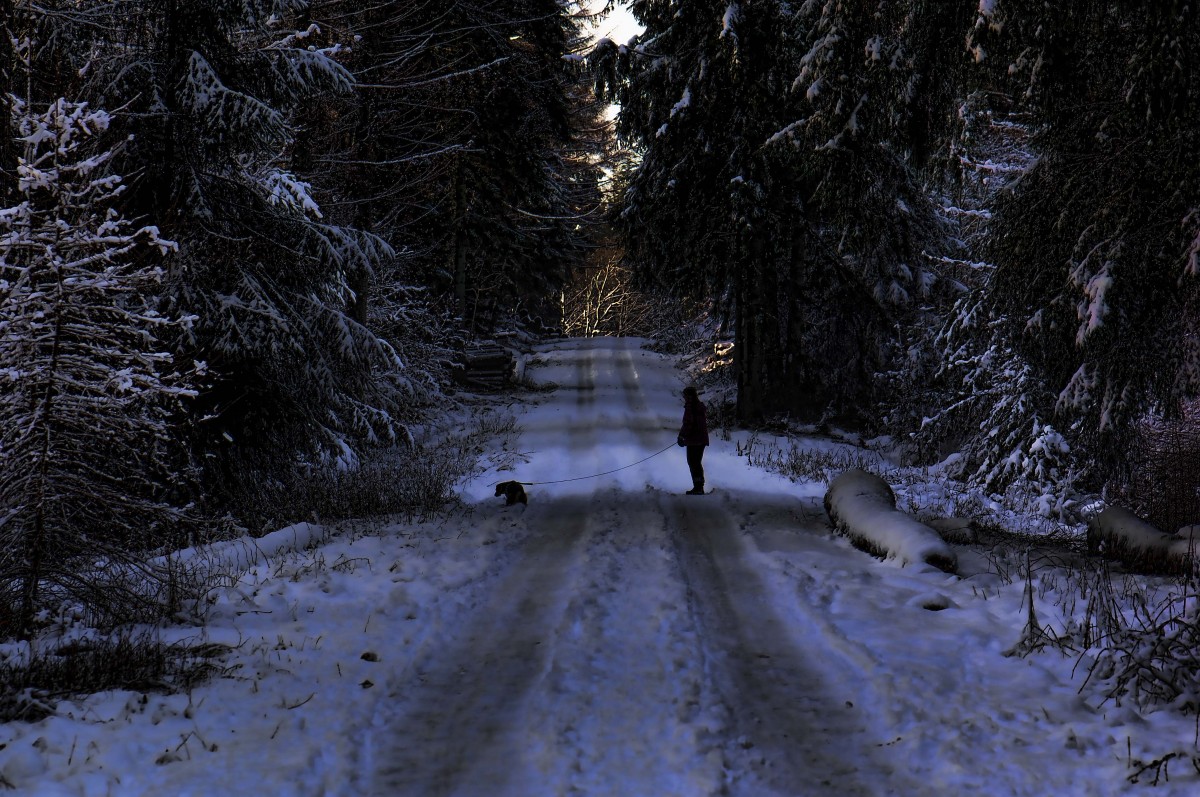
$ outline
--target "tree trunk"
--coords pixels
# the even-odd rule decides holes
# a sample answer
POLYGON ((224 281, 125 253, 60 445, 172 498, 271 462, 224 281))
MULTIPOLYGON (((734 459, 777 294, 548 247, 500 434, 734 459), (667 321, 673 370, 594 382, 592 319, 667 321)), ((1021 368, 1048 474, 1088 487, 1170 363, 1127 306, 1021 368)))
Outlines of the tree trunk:
POLYGON ((18 632, 23 639, 30 639, 33 627, 45 560, 49 545, 46 523, 50 458, 53 446, 52 435, 55 407, 55 379, 58 375, 63 329, 63 312, 65 308, 62 273, 56 275, 57 295, 54 303, 57 315, 45 390, 38 413, 40 430, 42 436, 36 495, 32 507, 34 514, 33 529, 23 540, 25 565, 18 618, 18 632))
POLYGON ((463 160, 460 155, 454 179, 454 212, 452 220, 452 227, 450 259, 450 271, 454 276, 454 286, 456 306, 459 316, 465 323, 467 315, 467 268, 465 224, 467 198, 463 160))
POLYGON ((163 7, 163 41, 166 75, 164 80, 166 108, 162 115, 160 150, 147 166, 150 204, 149 208, 168 230, 174 229, 178 220, 174 199, 175 170, 178 166, 176 152, 176 119, 179 105, 176 95, 176 89, 185 74, 185 66, 181 61, 181 54, 187 49, 181 46, 180 38, 185 27, 177 0, 168 0, 163 7))
POLYGON ((352 294, 349 309, 350 316, 357 322, 365 326, 368 320, 369 310, 369 295, 371 280, 369 272, 364 268, 353 274, 349 281, 352 294))
POLYGON ((734 356, 737 374, 737 415, 741 421, 754 422, 761 420, 765 414, 765 399, 763 387, 764 371, 764 356, 761 297, 758 291, 757 267, 752 264, 739 270, 736 305, 737 323, 734 356))
POLYGON ((14 76, 15 68, 12 41, 15 25, 13 18, 13 0, 0 0, 0 205, 8 207, 8 199, 15 193, 16 183, 16 155, 15 134, 12 128, 12 113, 11 96, 14 92, 14 76))

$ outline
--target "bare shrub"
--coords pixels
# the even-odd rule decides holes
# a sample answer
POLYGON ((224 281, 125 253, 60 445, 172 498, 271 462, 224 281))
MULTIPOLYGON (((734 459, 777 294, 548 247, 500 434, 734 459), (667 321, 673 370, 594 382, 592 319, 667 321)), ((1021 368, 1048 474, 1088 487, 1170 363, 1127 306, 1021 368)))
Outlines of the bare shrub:
POLYGON ((1113 578, 1106 573, 1093 581, 1093 597, 1088 606, 1089 619, 1083 630, 1093 659, 1088 669, 1087 682, 1099 682, 1106 697, 1115 701, 1130 700, 1140 708, 1182 701, 1179 707, 1191 711, 1200 710, 1200 596, 1193 590, 1172 590, 1163 598, 1154 601, 1144 588, 1136 586, 1131 578, 1124 581, 1124 594, 1118 598, 1113 589, 1113 578))
POLYGON ((190 688, 217 670, 211 659, 213 655, 224 652, 225 648, 191 649, 183 646, 165 644, 152 634, 126 631, 109 636, 79 640, 47 650, 25 647, 24 652, 0 663, 0 722, 17 721, 32 722, 54 714, 54 702, 64 697, 90 694, 111 689, 169 692, 190 688))
POLYGON ((1181 418, 1171 420, 1155 417, 1146 418, 1139 425, 1127 458, 1125 479, 1110 483, 1110 490, 1117 496, 1126 499, 1135 510, 1155 525, 1165 530, 1173 531, 1185 525, 1200 522, 1200 472, 1195 465, 1200 459, 1200 406, 1189 404, 1181 418))
POLYGON ((632 268, 622 261, 623 252, 608 240, 595 253, 587 266, 574 270, 561 294, 560 318, 563 335, 589 337, 600 335, 619 335, 649 337, 668 343, 678 344, 679 330, 689 329, 688 314, 680 301, 639 285, 632 268))
POLYGON ((478 460, 489 442, 515 432, 515 418, 508 412, 478 412, 468 422, 465 428, 431 429, 408 445, 374 450, 365 454, 354 467, 345 468, 330 464, 296 469, 288 483, 255 481, 248 476, 234 512, 246 520, 251 536, 261 535, 298 521, 337 521, 397 516, 405 520, 433 515, 455 502, 457 484, 479 467, 478 460))
POLYGON ((773 441, 764 440, 755 433, 743 444, 739 442, 736 447, 737 455, 746 457, 749 465, 781 474, 793 480, 804 480, 827 482, 837 474, 847 470, 857 469, 883 475, 889 471, 879 457, 855 448, 820 450, 805 448, 790 440, 786 449, 773 441))
MULTIPOLYGON (((1089 687, 1118 706, 1127 701, 1141 711, 1168 704, 1181 711, 1200 714, 1200 596, 1191 577, 1165 581, 1137 576, 1113 574, 1108 562, 1090 559, 1088 565, 1066 572, 1066 589, 1059 589, 1059 601, 1066 617, 1081 617, 1076 608, 1082 602, 1084 609, 1080 620, 1071 619, 1061 636, 1061 647, 1074 649, 1078 657, 1077 667, 1086 673, 1080 692, 1089 687)), ((1129 753, 1127 781, 1135 784, 1145 779, 1155 786, 1163 778, 1169 779, 1167 764, 1173 760, 1187 761, 1200 773, 1200 759, 1196 749, 1175 748, 1162 753, 1144 751, 1138 758, 1129 753)))
POLYGON ((72 611, 89 627, 105 629, 134 624, 153 624, 177 615, 209 590, 215 581, 225 578, 223 573, 199 560, 184 562, 172 560, 161 566, 151 565, 146 558, 135 558, 122 553, 109 559, 100 550, 89 556, 78 556, 53 563, 54 580, 43 584, 40 604, 43 608, 24 630, 15 622, 16 614, 6 608, 15 605, 19 581, 11 580, 0 584, 0 638, 12 637, 23 631, 35 633, 58 622, 54 612, 72 611))

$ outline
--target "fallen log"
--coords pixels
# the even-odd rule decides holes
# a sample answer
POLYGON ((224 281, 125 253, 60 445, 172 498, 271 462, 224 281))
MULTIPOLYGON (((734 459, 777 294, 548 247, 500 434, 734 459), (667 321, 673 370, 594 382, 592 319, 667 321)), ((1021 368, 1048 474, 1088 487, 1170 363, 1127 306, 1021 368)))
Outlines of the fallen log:
POLYGON ((896 509, 894 492, 883 478, 866 471, 854 469, 842 473, 831 481, 824 499, 825 508, 836 530, 846 535, 855 546, 880 557, 899 560, 901 564, 924 563, 953 574, 957 566, 957 558, 950 546, 932 529, 911 516, 896 509))
POLYGON ((924 522, 940 535, 942 539, 949 543, 962 545, 977 544, 979 540, 978 528, 976 522, 968 518, 950 517, 929 519, 924 522))
POLYGON ((1181 529, 1182 534, 1173 534, 1160 530, 1128 509, 1120 506, 1109 506, 1087 520, 1087 546, 1089 554, 1102 556, 1106 559, 1119 562, 1131 571, 1167 575, 1180 575, 1190 572, 1194 562, 1196 545, 1200 543, 1200 527, 1186 526, 1181 529))

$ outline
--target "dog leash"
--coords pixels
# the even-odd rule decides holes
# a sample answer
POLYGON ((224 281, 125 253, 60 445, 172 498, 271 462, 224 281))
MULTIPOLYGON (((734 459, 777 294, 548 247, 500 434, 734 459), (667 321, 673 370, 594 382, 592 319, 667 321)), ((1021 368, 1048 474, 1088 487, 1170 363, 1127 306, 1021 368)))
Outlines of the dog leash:
MULTIPOLYGON (((636 466, 664 453, 678 444, 672 443, 659 451, 631 464, 600 473, 590 475, 552 481, 532 482, 526 482, 518 481, 517 483, 528 486, 535 485, 542 485, 564 483, 588 479, 610 474, 636 466)), ((500 483, 496 482, 493 486, 500 483)))

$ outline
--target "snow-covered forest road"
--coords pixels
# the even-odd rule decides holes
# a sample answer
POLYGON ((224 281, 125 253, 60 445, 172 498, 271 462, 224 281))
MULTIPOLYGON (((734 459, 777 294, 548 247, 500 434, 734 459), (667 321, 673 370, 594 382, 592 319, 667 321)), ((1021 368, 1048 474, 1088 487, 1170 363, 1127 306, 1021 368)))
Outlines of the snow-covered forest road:
MULTIPOLYGON (((861 575, 873 564, 832 542, 815 510, 799 518, 789 541, 774 531, 798 506, 777 496, 735 497, 725 489, 704 497, 680 495, 688 477, 677 449, 611 476, 532 488, 530 506, 498 509, 481 523, 494 525, 510 550, 476 586, 463 622, 388 687, 394 722, 373 740, 378 772, 373 791, 382 795, 528 795, 534 783, 543 794, 872 794, 857 772, 867 766, 898 784, 904 782, 886 752, 875 748, 856 689, 846 690, 829 674, 858 669, 858 664, 810 631, 820 620, 799 591, 770 579, 760 547, 785 546, 790 554, 819 559, 852 559, 861 575)), ((639 351, 633 344, 604 342, 556 352, 551 359, 558 390, 527 423, 521 448, 533 450, 520 478, 535 482, 604 471, 650 456, 673 440, 679 413, 679 381, 668 360, 639 351)))
MULTIPOLYGON (((418 522, 367 519, 330 528, 307 524, 189 554, 188 562, 215 563, 221 575, 203 599, 201 624, 187 618, 158 630, 165 640, 220 651, 212 677, 181 693, 118 690, 58 701, 52 717, 0 725, 0 786, 40 797, 368 797, 798 797, 802 795, 1123 795, 1141 791, 1159 769, 1130 784, 1142 764, 1175 754, 1153 795, 1194 795, 1200 783, 1186 752, 1195 749, 1194 717, 1171 708, 1142 714, 1081 686, 1088 664, 1051 648, 1027 657, 1009 655, 1027 620, 1024 578, 1001 551, 958 548, 958 574, 874 559, 833 534, 821 506, 826 480, 792 480, 746 464, 747 432, 715 433, 704 461, 712 495, 684 496, 691 484, 682 450, 672 445, 682 412, 677 362, 625 339, 548 343, 528 360, 528 379, 554 390, 528 391, 513 406, 518 434, 496 440, 482 456, 489 469, 463 485, 464 507, 418 522), (496 481, 531 481, 528 506, 507 507, 492 493, 496 481)), ((1084 602, 1069 577, 1046 565, 1032 577, 1039 624, 1061 630, 1084 602)), ((812 436, 799 441, 807 453, 878 454, 812 436)), ((905 500, 936 503, 936 474, 905 500)))
POLYGON ((475 531, 494 547, 488 567, 446 607, 445 637, 393 677, 370 739, 371 795, 933 795, 976 791, 992 794, 1105 794, 1123 791, 1123 736, 1081 740, 1087 722, 1112 723, 1077 696, 1069 659, 1005 657, 1023 623, 1021 585, 1004 584, 967 555, 964 577, 877 561, 832 535, 821 505, 825 484, 795 483, 751 468, 715 433, 705 463, 712 495, 683 496, 690 483, 681 448, 652 456, 673 440, 681 416, 680 377, 672 359, 643 350, 636 341, 598 340, 555 343, 530 360, 529 378, 559 388, 521 411, 518 466, 487 474, 473 486, 475 531), (508 477, 533 483, 528 507, 503 507, 490 488, 508 477))

